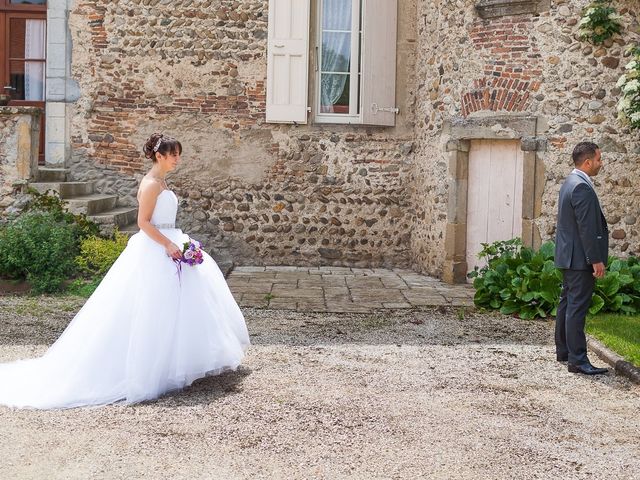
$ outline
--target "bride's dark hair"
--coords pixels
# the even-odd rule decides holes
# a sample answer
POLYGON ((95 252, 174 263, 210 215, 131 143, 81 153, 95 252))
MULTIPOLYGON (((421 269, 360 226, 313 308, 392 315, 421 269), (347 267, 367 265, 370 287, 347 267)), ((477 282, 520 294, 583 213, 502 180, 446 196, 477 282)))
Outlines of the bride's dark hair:
POLYGON ((182 154, 182 145, 178 140, 160 133, 154 133, 146 142, 143 148, 145 156, 155 162, 157 160, 155 154, 159 153, 166 156, 168 153, 175 154, 182 154))

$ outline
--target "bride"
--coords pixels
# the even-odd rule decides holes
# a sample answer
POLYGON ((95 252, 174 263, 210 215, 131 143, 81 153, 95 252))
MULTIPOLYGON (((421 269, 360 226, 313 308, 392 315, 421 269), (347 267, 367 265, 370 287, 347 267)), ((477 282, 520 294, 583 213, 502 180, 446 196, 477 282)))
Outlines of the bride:
POLYGON ((182 151, 180 141, 155 133, 145 144, 144 154, 153 161, 153 166, 140 183, 138 195, 139 206, 138 223, 141 231, 131 237, 127 246, 98 287, 60 337, 42 357, 0 365, 0 405, 45 409, 109 404, 115 402, 134 403, 156 398, 164 393, 189 386, 195 379, 238 367, 249 344, 249 338, 243 316, 214 260, 204 252, 204 262, 194 266, 183 264, 179 274, 174 260, 181 257, 181 245, 190 238, 175 227, 178 199, 165 183, 165 175, 177 167, 182 151))

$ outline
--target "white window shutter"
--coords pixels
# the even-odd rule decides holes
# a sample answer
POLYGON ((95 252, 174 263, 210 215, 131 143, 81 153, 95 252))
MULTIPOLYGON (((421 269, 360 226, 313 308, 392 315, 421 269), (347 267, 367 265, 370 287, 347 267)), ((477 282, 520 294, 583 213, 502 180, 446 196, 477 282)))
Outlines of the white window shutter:
POLYGON ((397 0, 363 0, 363 19, 362 60, 363 58, 361 77, 362 87, 362 109, 363 123, 370 125, 394 126, 396 114, 395 96, 396 76, 397 11, 397 0))
POLYGON ((269 0, 268 21, 266 121, 276 123, 307 123, 308 87, 310 0, 269 0))

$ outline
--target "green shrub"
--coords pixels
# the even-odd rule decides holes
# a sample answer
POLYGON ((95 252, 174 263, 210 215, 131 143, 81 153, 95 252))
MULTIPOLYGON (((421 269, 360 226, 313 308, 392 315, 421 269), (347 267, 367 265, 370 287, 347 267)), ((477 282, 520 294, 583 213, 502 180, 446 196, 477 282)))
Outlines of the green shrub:
MULTIPOLYGON (((498 309, 505 314, 514 314, 527 319, 555 315, 561 291, 562 281, 562 272, 554 266, 554 257, 555 245, 551 242, 543 244, 538 252, 523 246, 519 238, 506 241, 501 241, 490 244, 482 244, 483 248, 478 257, 487 259, 487 266, 469 273, 469 277, 474 279, 473 285, 476 290, 474 301, 477 306, 492 309, 498 309)), ((640 313, 640 262, 638 258, 620 259, 610 256, 606 274, 603 278, 597 280, 589 312, 593 314, 600 312, 614 312, 628 314, 640 313)))
POLYGON ((98 225, 91 221, 83 214, 74 214, 68 211, 65 201, 59 197, 57 193, 49 189, 43 194, 31 188, 29 192, 32 198, 27 207, 26 212, 44 212, 50 214, 58 221, 76 225, 78 228, 80 238, 85 238, 99 235, 100 231, 98 225))
POLYGON ((0 228, 0 276, 13 279, 27 280, 35 293, 49 293, 59 291, 65 281, 75 270, 74 258, 78 253, 80 229, 77 225, 66 223, 50 213, 33 211, 26 213, 4 226, 0 228))
POLYGON ((554 243, 545 243, 538 252, 523 246, 519 238, 490 244, 482 244, 483 248, 478 257, 487 259, 487 265, 481 269, 477 268, 468 275, 475 280, 473 284, 476 290, 474 301, 476 305, 487 308, 498 309, 505 314, 517 314, 522 318, 546 317, 555 313, 561 289, 562 276, 560 271, 554 267, 554 243))
POLYGON ((96 236, 92 236, 82 240, 80 247, 80 254, 76 258, 76 263, 82 272, 92 275, 102 276, 107 272, 127 245, 128 237, 120 232, 116 231, 114 239, 104 239, 96 236))
POLYGON ((611 312, 627 314, 635 314, 640 313, 640 260, 634 256, 627 259, 620 259, 610 256, 606 274, 603 278, 597 280, 595 289, 589 312, 593 314, 600 312, 611 312))

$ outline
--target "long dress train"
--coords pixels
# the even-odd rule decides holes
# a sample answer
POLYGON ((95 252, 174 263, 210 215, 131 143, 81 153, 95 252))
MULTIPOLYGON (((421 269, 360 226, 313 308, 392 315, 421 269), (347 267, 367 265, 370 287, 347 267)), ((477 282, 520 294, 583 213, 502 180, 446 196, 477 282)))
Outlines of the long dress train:
MULTIPOLYGON (((179 275, 175 264, 167 255, 162 246, 141 231, 131 237, 126 247, 98 287, 58 339, 41 358, 0 364, 0 405, 46 409, 108 404, 115 402, 133 403, 156 398, 164 393, 190 385, 194 380, 209 374, 216 374, 239 365, 249 344, 248 334, 243 316, 214 260, 205 252, 203 264, 192 266, 184 264, 179 275)), ((180 247, 189 237, 174 227, 179 200, 171 190, 165 190, 159 195, 151 220, 164 234, 180 247)))

